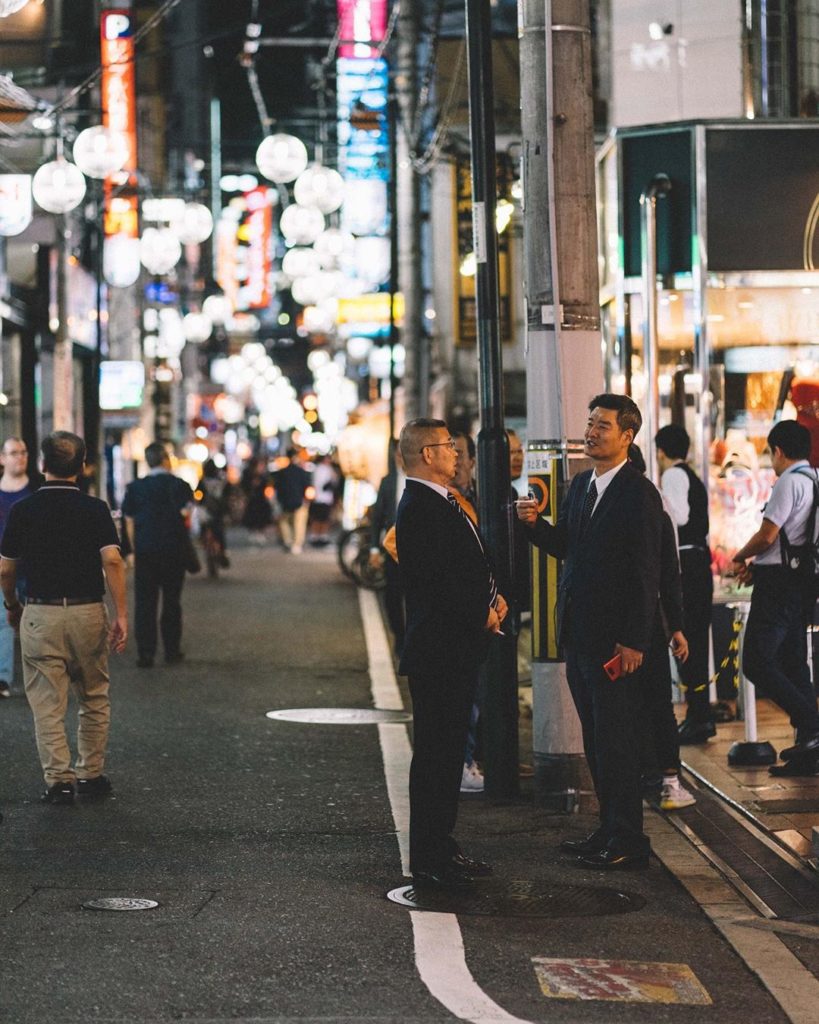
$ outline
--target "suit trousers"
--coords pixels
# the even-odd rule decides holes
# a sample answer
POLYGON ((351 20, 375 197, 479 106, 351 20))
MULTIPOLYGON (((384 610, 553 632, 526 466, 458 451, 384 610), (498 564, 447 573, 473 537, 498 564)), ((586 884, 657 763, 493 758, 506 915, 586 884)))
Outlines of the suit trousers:
POLYGON ((807 661, 807 624, 809 620, 808 608, 801 582, 793 571, 783 566, 754 567, 751 608, 744 636, 743 653, 743 671, 755 686, 759 695, 771 699, 788 714, 800 742, 819 733, 819 711, 807 661))
POLYGON ((600 834, 608 848, 619 853, 640 856, 649 853, 649 840, 643 833, 643 816, 640 763, 641 683, 639 672, 611 681, 602 668, 603 658, 588 653, 585 646, 573 637, 566 650, 566 660, 568 684, 580 718, 585 752, 600 806, 600 834))
POLYGON ((436 871, 460 850, 453 836, 457 815, 468 727, 477 684, 477 671, 409 675, 409 685, 413 706, 414 749, 410 770, 410 867, 412 871, 419 870, 436 871))
POLYGON ((679 769, 679 734, 672 701, 672 681, 669 649, 662 628, 656 628, 650 650, 646 653, 642 667, 638 675, 640 682, 643 719, 641 729, 641 768, 644 773, 651 771, 670 771, 679 769))
POLYGON ((135 632, 138 655, 141 659, 154 659, 157 647, 157 619, 160 595, 162 599, 162 606, 159 625, 166 658, 177 654, 180 649, 182 629, 182 617, 181 596, 186 571, 180 555, 150 552, 137 554, 135 561, 135 632))
POLYGON ((73 782, 75 777, 92 778, 102 774, 109 731, 110 714, 108 659, 108 620, 105 605, 100 603, 71 606, 26 605, 22 616, 20 632, 25 690, 34 718, 37 747, 47 787, 59 782, 73 782), (76 768, 72 768, 64 721, 66 713, 69 689, 73 689, 79 703, 76 768))
POLYGON ((709 685, 709 632, 711 624, 713 588, 709 551, 693 547, 679 552, 683 600, 684 632, 689 644, 689 656, 685 663, 679 663, 679 675, 684 686, 687 705, 687 717, 695 722, 711 721, 709 685))

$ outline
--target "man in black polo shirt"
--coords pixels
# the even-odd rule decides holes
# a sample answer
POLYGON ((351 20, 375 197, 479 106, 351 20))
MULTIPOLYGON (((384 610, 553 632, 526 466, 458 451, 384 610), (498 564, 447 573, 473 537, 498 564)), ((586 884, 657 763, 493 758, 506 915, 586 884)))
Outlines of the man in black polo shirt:
POLYGON ((135 561, 135 634, 137 646, 137 667, 152 668, 157 646, 157 617, 160 593, 162 597, 162 609, 159 622, 166 664, 181 662, 182 610, 181 599, 186 569, 185 514, 193 499, 193 493, 187 482, 172 475, 169 453, 161 442, 153 442, 145 448, 145 460, 149 468, 149 474, 128 484, 122 506, 122 510, 135 561))
POLYGON ((0 583, 9 624, 20 631, 25 690, 34 718, 37 745, 47 787, 42 799, 49 803, 72 803, 76 791, 81 795, 106 796, 111 790, 110 782, 103 772, 110 720, 108 648, 118 653, 125 649, 128 630, 124 564, 115 527, 106 503, 81 493, 76 482, 85 460, 85 443, 75 434, 58 430, 44 439, 41 448, 45 482, 39 491, 17 503, 11 510, 0 550, 0 583), (78 756, 73 768, 64 722, 70 685, 79 701, 78 756), (17 563, 23 561, 26 571, 26 600, 24 608, 16 594, 17 563), (110 628, 103 598, 106 578, 115 606, 115 619, 110 628))

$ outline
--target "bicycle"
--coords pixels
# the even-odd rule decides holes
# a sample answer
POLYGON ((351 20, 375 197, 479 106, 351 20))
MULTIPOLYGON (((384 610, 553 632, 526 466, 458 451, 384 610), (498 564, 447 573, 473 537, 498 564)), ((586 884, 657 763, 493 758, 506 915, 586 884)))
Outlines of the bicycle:
POLYGON ((339 566, 344 575, 363 588, 373 590, 383 589, 386 584, 386 577, 383 565, 375 566, 370 562, 370 530, 367 524, 360 525, 342 532, 337 543, 337 554, 339 566))

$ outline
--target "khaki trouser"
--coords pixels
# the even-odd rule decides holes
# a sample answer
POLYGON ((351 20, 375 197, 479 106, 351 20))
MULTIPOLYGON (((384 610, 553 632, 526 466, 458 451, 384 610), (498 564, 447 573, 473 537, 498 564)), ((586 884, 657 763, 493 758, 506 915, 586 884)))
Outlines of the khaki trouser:
POLYGON ((76 778, 94 778, 103 772, 110 720, 108 657, 108 618, 105 605, 101 602, 75 606, 26 605, 22 616, 20 634, 25 691, 34 717, 37 747, 47 785, 51 786, 58 782, 73 782, 76 778), (76 769, 72 769, 64 722, 70 686, 79 702, 76 769))
POLYGON ((305 504, 293 511, 282 512, 279 519, 279 524, 283 541, 286 547, 291 549, 302 550, 305 541, 309 510, 309 506, 305 504))

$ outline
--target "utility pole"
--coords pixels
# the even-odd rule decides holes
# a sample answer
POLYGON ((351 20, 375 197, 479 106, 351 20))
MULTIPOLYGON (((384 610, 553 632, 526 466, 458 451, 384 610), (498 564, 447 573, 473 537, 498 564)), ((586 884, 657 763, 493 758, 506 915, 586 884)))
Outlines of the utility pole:
MULTIPOLYGON (((493 560, 501 593, 511 594, 507 585, 511 580, 511 541, 509 448, 504 426, 503 386, 499 318, 497 233, 495 223, 496 189, 496 160, 490 0, 466 0, 466 26, 468 61, 472 184, 473 246, 476 259, 476 312, 477 316, 480 422, 478 438, 479 520, 493 560)), ((518 791, 518 741, 517 644, 507 622, 504 637, 493 639, 484 672, 485 690, 482 705, 485 742, 485 782, 487 795, 493 798, 512 798, 518 791)))
MULTIPOLYGON (((603 390, 596 240, 591 48, 588 0, 519 0, 523 160, 528 446, 530 485, 540 499, 541 516, 554 523, 570 477, 582 468, 582 439, 589 399, 603 390)), ((573 809, 585 774, 581 733, 553 628, 559 562, 533 548, 533 739, 539 799, 556 809, 573 809)))
POLYGON ((402 0, 396 26, 397 36, 395 77, 394 81, 400 124, 397 134, 398 260, 400 289, 404 298, 404 322, 402 336, 406 354, 404 379, 406 420, 427 415, 429 399, 429 358, 425 333, 422 329, 423 310, 422 305, 420 201, 420 179, 412 161, 413 149, 420 127, 416 122, 418 114, 418 89, 417 52, 419 40, 419 0, 402 0))

